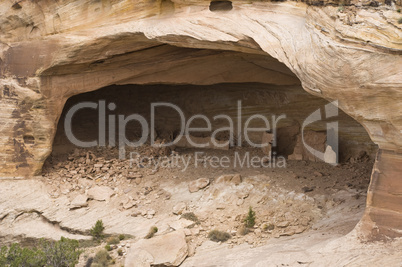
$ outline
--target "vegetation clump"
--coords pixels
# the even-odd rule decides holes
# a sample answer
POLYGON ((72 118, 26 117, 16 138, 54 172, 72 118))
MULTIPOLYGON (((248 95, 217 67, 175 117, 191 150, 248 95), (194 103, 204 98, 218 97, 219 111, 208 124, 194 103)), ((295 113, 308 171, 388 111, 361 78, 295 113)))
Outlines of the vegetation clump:
POLYGON ((103 238, 103 232, 105 228, 104 228, 102 220, 97 220, 95 224, 91 229, 90 231, 90 235, 93 236, 94 239, 99 239, 103 238))
POLYGON ((117 250, 117 252, 119 256, 123 256, 123 250, 121 248, 117 250))
POLYGON ((93 259, 93 263, 92 261, 91 267, 106 267, 112 264, 112 259, 108 252, 104 249, 103 249, 101 250, 100 250, 96 253, 94 258, 93 259))
POLYGON ((197 224, 201 223, 200 222, 197 216, 192 212, 187 212, 189 213, 185 213, 181 215, 181 219, 182 218, 193 221, 194 222, 197 224))
POLYGON ((252 208, 253 207, 249 207, 249 210, 247 215, 244 221, 246 227, 250 228, 254 227, 255 223, 255 219, 256 219, 255 213, 252 208))
POLYGON ((62 237, 61 237, 60 241, 54 242, 50 242, 42 241, 42 249, 46 255, 47 261, 47 266, 75 266, 78 262, 79 255, 83 252, 79 248, 79 241, 62 237))
POLYGON ((52 266, 74 267, 78 262, 79 256, 82 252, 79 248, 79 244, 77 240, 68 239, 68 238, 61 237, 60 241, 47 241, 43 239, 40 242, 39 246, 31 248, 24 248, 16 243, 12 244, 10 247, 4 246, 0 249, 0 266, 9 266, 13 267, 22 266, 29 267, 52 266))
POLYGON ((218 242, 223 242, 227 241, 231 237, 229 233, 222 231, 217 230, 213 230, 209 232, 208 237, 211 241, 218 242))
POLYGON ((22 248, 19 244, 15 243, 9 247, 3 246, 0 250, 0 266, 26 266, 30 267, 39 266, 44 266, 46 263, 46 257, 45 253, 41 250, 37 248, 22 248))
POLYGON ((153 237, 155 233, 159 232, 158 231, 158 228, 156 226, 152 226, 154 227, 151 227, 148 233, 145 237, 145 239, 149 239, 153 237))
POLYGON ((248 234, 250 230, 246 226, 242 225, 239 230, 238 232, 240 235, 244 235, 243 236, 248 234))
POLYGON ((275 226, 272 224, 264 224, 262 228, 264 231, 270 231, 274 230, 275 226))
POLYGON ((110 245, 115 245, 120 243, 120 239, 118 237, 114 236, 111 237, 107 239, 107 244, 110 245))

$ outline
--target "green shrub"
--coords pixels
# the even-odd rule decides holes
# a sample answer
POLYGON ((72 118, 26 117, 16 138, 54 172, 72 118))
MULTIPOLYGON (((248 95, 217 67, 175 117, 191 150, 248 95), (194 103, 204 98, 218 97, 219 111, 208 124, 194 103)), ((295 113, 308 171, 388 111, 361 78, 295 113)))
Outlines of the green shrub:
POLYGON ((107 245, 106 244, 104 248, 106 249, 104 250, 111 251, 112 250, 111 246, 108 244, 107 245))
POLYGON ((9 248, 5 246, 1 248, 0 257, 0 266, 4 266, 17 267, 22 266, 31 267, 44 266, 46 263, 46 257, 45 253, 41 250, 36 248, 23 248, 18 244, 14 242, 9 248))
POLYGON ((145 239, 149 239, 153 237, 155 233, 159 232, 158 231, 158 228, 156 226, 152 226, 154 227, 151 227, 148 233, 145 237, 145 239))
POLYGON ((400 13, 401 13, 401 9, 397 9, 397 12, 400 13))
POLYGON ((102 249, 103 250, 100 250, 96 253, 92 263, 91 267, 106 267, 110 264, 112 259, 108 252, 106 250, 102 249))
POLYGON ((124 240, 126 238, 124 234, 121 234, 118 236, 119 240, 124 240))
POLYGON ((181 219, 182 218, 193 221, 194 222, 197 224, 201 223, 200 222, 197 216, 192 212, 187 212, 189 213, 185 213, 181 215, 181 219))
POLYGON ((264 224, 262 228, 264 231, 270 231, 274 230, 275 226, 272 224, 264 224))
POLYGON ((70 239, 62 237, 59 241, 55 242, 42 240, 41 242, 41 246, 46 256, 47 264, 49 266, 65 266, 72 267, 78 263, 79 255, 83 252, 77 248, 79 248, 79 241, 70 239))
POLYGON ((252 207, 249 207, 249 210, 244 222, 245 222, 245 226, 249 228, 254 227, 255 223, 255 219, 256 219, 255 213, 252 209, 252 207))
POLYGON ((27 267, 50 266, 73 267, 78 263, 79 256, 81 252, 78 248, 79 244, 77 240, 73 240, 62 237, 59 241, 47 241, 43 239, 40 242, 40 246, 31 248, 23 248, 17 243, 11 245, 9 248, 4 246, 0 250, 0 266, 4 266, 17 267, 22 266, 27 267))
POLYGON ((398 19, 398 24, 402 24, 402 17, 398 19))
POLYGON ((8 247, 4 246, 0 248, 0 266, 5 266, 7 262, 8 247))
POLYGON ((218 242, 223 242, 227 241, 231 237, 229 233, 222 231, 217 230, 213 230, 209 232, 208 237, 211 241, 218 242))
POLYGON ((104 228, 102 220, 97 220, 94 226, 94 227, 91 228, 90 233, 95 239, 99 239, 103 237, 103 232, 104 228))

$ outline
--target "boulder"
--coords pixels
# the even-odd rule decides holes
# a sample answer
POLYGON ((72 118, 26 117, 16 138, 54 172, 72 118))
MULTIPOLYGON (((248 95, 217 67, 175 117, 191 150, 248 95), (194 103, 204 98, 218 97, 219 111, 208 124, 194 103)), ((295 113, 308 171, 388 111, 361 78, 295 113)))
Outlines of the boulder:
POLYGON ((186 209, 187 207, 185 203, 184 202, 180 202, 174 206, 173 209, 173 214, 177 215, 181 215, 186 209))
POLYGON ((183 229, 195 224, 195 222, 193 221, 182 218, 180 220, 171 222, 172 223, 168 223, 169 227, 175 230, 178 230, 183 229))
POLYGON ((152 209, 151 209, 147 211, 147 215, 149 215, 154 216, 156 213, 156 211, 152 209))
POLYGON ((140 249, 131 254, 130 249, 127 255, 125 261, 125 266, 132 267, 150 267, 154 259, 152 255, 145 250, 142 250, 140 249))
POLYGON ((115 194, 114 190, 109 187, 105 186, 96 186, 88 190, 88 198, 93 199, 99 201, 106 201, 110 199, 110 197, 114 195, 115 194))
POLYGON ((88 196, 82 194, 78 194, 71 202, 70 205, 70 209, 81 208, 79 207, 84 207, 88 206, 87 199, 88 201, 88 196))
POLYGON ((324 155, 324 161, 327 163, 336 165, 337 163, 337 155, 335 151, 333 150, 331 146, 327 145, 324 155))
POLYGON ((290 223, 287 221, 281 221, 283 222, 279 222, 275 225, 277 226, 275 227, 284 228, 288 227, 290 223))
POLYGON ((238 185, 242 182, 242 178, 240 174, 228 174, 226 175, 222 175, 218 177, 215 181, 215 183, 231 183, 229 182, 236 184, 234 185, 238 185))
POLYGON ((127 201, 127 202, 123 204, 123 208, 125 209, 129 209, 135 206, 136 204, 136 202, 131 200, 127 201))
POLYGON ((233 176, 231 180, 231 182, 235 184, 236 185, 238 185, 242 182, 242 178, 240 174, 237 174, 233 176))
POLYGON ((230 182, 233 177, 232 173, 231 175, 222 175, 218 177, 215 181, 215 183, 223 183, 230 182))
POLYGON ((176 231, 163 235, 154 237, 150 239, 143 239, 131 245, 127 253, 127 256, 125 262, 125 266, 145 266, 179 266, 188 255, 188 246, 186 242, 184 231, 176 231))
POLYGON ((190 182, 188 186, 190 193, 193 193, 199 191, 201 189, 205 188, 209 183, 209 179, 205 178, 200 178, 194 181, 190 182))

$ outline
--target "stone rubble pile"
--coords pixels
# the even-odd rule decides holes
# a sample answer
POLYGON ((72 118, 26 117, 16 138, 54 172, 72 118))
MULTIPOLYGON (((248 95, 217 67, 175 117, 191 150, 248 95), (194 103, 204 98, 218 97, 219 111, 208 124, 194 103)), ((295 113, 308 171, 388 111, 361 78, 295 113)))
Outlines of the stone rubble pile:
MULTIPOLYGON (((122 212, 127 212, 127 217, 144 223, 147 229, 154 224, 161 230, 151 240, 142 240, 143 236, 136 236, 131 243, 132 248, 141 245, 142 249, 123 250, 127 253, 126 262, 135 262, 140 266, 163 264, 167 266, 177 266, 185 257, 193 255, 197 247, 207 240, 209 231, 216 229, 229 233, 231 237, 227 242, 231 246, 247 243, 252 246, 264 245, 268 239, 299 234, 311 228, 314 222, 325 214, 326 210, 341 202, 324 198, 312 197, 318 187, 309 184, 300 189, 299 193, 281 188, 272 177, 265 175, 249 176, 237 173, 215 174, 211 171, 214 177, 193 176, 188 180, 185 173, 181 178, 173 176, 174 180, 159 180, 166 176, 172 177, 171 170, 155 169, 129 165, 129 160, 118 160, 118 150, 103 148, 105 149, 77 149, 66 157, 52 157, 44 168, 43 179, 49 187, 49 195, 55 199, 65 195, 70 201, 67 209, 71 211, 80 209, 89 211, 94 208, 96 203, 104 203, 103 209, 117 209, 122 212), (244 231, 244 222, 249 206, 252 206, 257 215, 255 226, 244 231), (173 243, 175 249, 168 250, 161 247, 170 247, 173 243), (162 251, 155 254, 155 247, 159 247, 162 251)), ((136 153, 153 157, 166 156, 167 150, 155 150, 150 147, 141 147, 136 153)), ((328 173, 321 171, 311 171, 312 177, 326 180, 328 173)), ((306 180, 304 176, 288 171, 290 178, 297 180, 306 180)), ((361 154, 355 161, 364 161, 365 155, 361 154)), ((354 172, 352 163, 344 166, 354 172)))

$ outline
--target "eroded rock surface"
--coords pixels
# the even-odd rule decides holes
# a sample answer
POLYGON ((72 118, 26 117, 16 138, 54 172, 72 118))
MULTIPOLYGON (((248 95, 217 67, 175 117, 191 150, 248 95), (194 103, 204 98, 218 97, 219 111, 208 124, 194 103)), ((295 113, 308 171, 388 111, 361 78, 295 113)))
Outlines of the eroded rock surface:
POLYGON ((126 266, 141 266, 141 267, 158 265, 167 266, 178 266, 181 264, 188 254, 188 248, 184 232, 182 231, 176 231, 149 239, 142 240, 132 245, 128 253, 125 263, 126 266))

